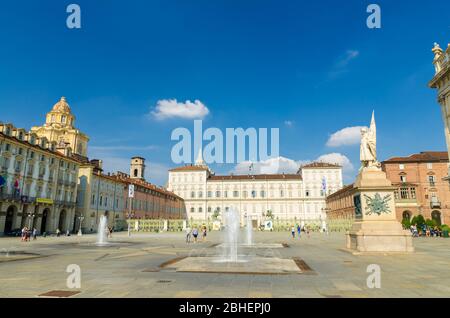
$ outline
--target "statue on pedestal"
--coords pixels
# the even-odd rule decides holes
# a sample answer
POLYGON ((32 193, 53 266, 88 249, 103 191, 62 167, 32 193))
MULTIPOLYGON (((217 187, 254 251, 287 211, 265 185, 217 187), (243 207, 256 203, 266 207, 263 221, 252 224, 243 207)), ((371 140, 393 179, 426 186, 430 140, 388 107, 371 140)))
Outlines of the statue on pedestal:
POLYGON ((372 116, 371 123, 369 128, 362 128, 361 131, 360 157, 361 165, 361 169, 366 168, 374 167, 379 168, 381 164, 377 161, 376 146, 376 127, 374 115, 373 111, 372 116))

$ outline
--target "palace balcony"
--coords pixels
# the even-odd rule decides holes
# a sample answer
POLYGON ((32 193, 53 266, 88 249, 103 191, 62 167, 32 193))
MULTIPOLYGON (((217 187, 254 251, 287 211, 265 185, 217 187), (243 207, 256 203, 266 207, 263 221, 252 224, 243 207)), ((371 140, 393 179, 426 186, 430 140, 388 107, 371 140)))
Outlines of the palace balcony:
POLYGON ((19 194, 12 194, 4 193, 0 193, 0 200, 3 201, 16 202, 30 204, 34 203, 36 199, 35 197, 31 197, 19 194))
POLYGON ((64 207, 71 208, 75 207, 76 203, 77 202, 73 202, 62 200, 56 200, 58 201, 54 201, 55 205, 63 206, 64 207))
POLYGON ((430 203, 430 207, 433 209, 434 208, 441 208, 441 202, 437 201, 431 201, 430 203))

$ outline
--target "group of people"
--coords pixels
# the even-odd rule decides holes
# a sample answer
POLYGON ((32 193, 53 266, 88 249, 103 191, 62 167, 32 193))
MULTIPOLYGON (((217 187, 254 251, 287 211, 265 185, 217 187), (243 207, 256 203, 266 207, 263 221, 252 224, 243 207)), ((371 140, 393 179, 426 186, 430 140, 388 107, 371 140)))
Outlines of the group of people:
POLYGON ((37 237, 37 229, 35 228, 33 228, 33 230, 27 228, 29 227, 24 227, 21 231, 21 241, 30 241, 30 237, 32 236, 34 241, 37 237))
POLYGON ((442 232, 440 228, 436 226, 435 227, 431 227, 426 225, 422 225, 424 226, 418 228, 417 225, 412 225, 410 226, 410 230, 411 232, 413 237, 425 236, 426 237, 438 237, 442 236, 442 232))
POLYGON ((296 233, 297 231, 297 235, 300 240, 301 237, 301 233, 303 230, 309 239, 310 235, 310 230, 306 225, 302 227, 298 224, 297 223, 297 227, 293 226, 291 228, 291 234, 293 239, 295 239, 296 233))
MULTIPOLYGON (((186 229, 186 243, 191 243, 191 237, 193 237, 193 242, 196 243, 198 242, 199 230, 195 225, 192 229, 188 227, 186 229)), ((202 226, 200 229, 202 237, 202 241, 205 241, 206 239, 207 234, 207 230, 206 226, 202 226)))

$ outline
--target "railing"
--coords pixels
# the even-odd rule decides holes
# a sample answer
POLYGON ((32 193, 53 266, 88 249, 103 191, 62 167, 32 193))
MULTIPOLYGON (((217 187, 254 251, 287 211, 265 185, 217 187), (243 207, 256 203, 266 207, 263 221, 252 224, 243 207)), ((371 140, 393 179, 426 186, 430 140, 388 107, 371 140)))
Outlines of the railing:
POLYGON ((0 193, 0 200, 4 200, 17 202, 26 203, 34 203, 36 199, 35 197, 31 197, 22 195, 20 194, 16 194, 0 193))
POLYGON ((68 207, 70 208, 75 207, 76 203, 77 202, 73 202, 61 200, 56 200, 58 201, 54 201, 55 205, 58 205, 68 207))

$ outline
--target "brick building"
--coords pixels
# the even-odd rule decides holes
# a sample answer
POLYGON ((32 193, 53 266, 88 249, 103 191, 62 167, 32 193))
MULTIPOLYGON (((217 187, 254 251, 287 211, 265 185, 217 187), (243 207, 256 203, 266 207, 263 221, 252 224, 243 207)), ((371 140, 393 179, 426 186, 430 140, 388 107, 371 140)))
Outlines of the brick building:
POLYGON ((405 218, 410 219, 415 215, 422 214, 425 219, 433 219, 439 224, 446 224, 450 223, 450 184, 442 179, 447 176, 449 163, 447 152, 435 152, 429 151, 411 155, 407 157, 394 157, 382 162, 382 168, 386 173, 388 178, 397 189, 395 193, 396 207, 397 217, 400 221, 405 218))
MULTIPOLYGON (((442 179, 447 175, 449 163, 447 152, 435 152, 429 151, 411 155, 407 157, 394 157, 382 162, 382 168, 386 173, 387 177, 396 189, 394 193, 395 197, 396 214, 399 222, 406 218, 410 220, 415 216, 421 214, 426 219, 433 219, 439 224, 450 224, 450 187, 448 182, 442 179)), ((340 219, 352 219, 354 215, 354 203, 353 201, 354 189, 352 184, 332 194, 327 197, 327 218, 331 220, 340 219)))

